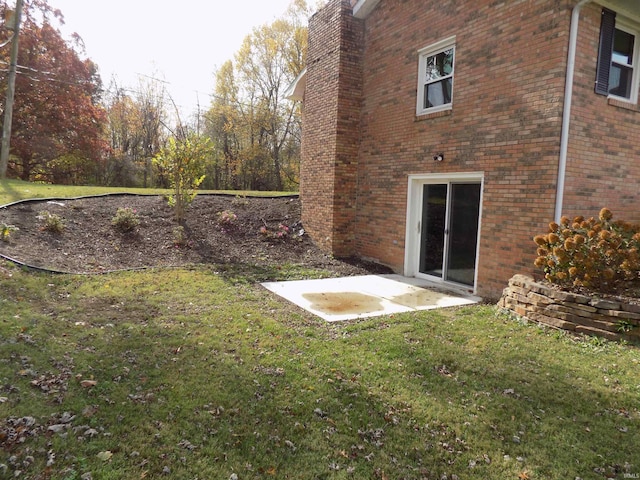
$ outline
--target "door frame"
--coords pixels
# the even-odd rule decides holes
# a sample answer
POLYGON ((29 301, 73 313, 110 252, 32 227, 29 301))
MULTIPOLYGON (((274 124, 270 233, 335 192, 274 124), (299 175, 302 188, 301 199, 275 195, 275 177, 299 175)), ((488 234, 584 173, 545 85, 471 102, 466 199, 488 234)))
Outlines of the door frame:
POLYGON ((468 291, 472 288, 472 293, 476 294, 480 246, 482 210, 484 189, 484 172, 459 172, 457 173, 446 173, 416 174, 408 175, 408 183, 405 244, 404 275, 408 277, 420 277, 458 289, 464 289, 468 291), (447 281, 439 277, 420 274, 418 270, 420 251, 422 202, 423 188, 424 184, 439 184, 461 182, 480 183, 480 199, 478 225, 478 236, 476 244, 476 257, 474 271, 474 282, 473 287, 447 281))

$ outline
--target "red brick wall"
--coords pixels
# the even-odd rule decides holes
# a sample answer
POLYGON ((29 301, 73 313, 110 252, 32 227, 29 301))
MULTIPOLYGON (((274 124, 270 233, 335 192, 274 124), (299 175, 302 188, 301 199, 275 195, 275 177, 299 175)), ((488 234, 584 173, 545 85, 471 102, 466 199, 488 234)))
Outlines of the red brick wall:
POLYGON ((304 124, 308 126, 303 134, 301 176, 302 220, 306 229, 317 244, 331 251, 337 256, 349 256, 354 254, 356 199, 356 175, 362 88, 361 53, 362 45, 362 22, 352 16, 349 0, 332 0, 328 5, 313 16, 309 24, 309 44, 307 68, 307 89, 305 93, 304 124))
POLYGON ((601 208, 606 206, 613 211, 615 218, 640 221, 640 109, 636 106, 608 100, 606 96, 594 94, 594 84, 598 50, 601 7, 594 4, 584 8, 580 24, 576 74, 574 85, 573 116, 571 125, 564 207, 564 213, 572 217, 576 215, 595 216, 601 208))
MULTIPOLYGON (((349 0, 334 0, 311 21, 302 169, 303 221, 318 243, 339 255, 353 252, 404 272, 408 175, 415 174, 483 172, 484 179, 477 294, 496 299, 514 273, 532 274, 535 251, 532 236, 545 231, 554 214, 569 26, 574 0, 518 0, 498 2, 491 0, 383 0, 364 22, 364 53, 361 61, 358 47, 338 48, 346 35, 338 35, 334 27, 340 22, 337 10, 348 10, 349 0), (429 116, 415 117, 418 50, 451 36, 456 35, 455 73, 452 111, 429 116), (341 61, 350 67, 349 73, 337 74, 341 61), (435 153, 444 153, 444 162, 433 162, 435 153), (357 76, 361 64, 361 85, 357 76)), ((637 202, 637 181, 640 177, 638 112, 609 105, 606 98, 593 94, 599 23, 599 7, 586 8, 581 22, 572 135, 576 138, 570 142, 565 214, 583 213, 585 207, 596 212, 604 202, 616 211, 637 202), (605 173, 621 180, 609 185, 605 173)), ((346 29, 358 26, 342 17, 346 29)), ((355 28, 349 37, 355 42, 359 34, 355 28)))
POLYGON ((407 178, 409 174, 483 172, 485 178, 477 291, 480 295, 497 297, 513 273, 531 273, 535 250, 531 239, 553 216, 567 41, 570 12, 565 2, 496 2, 488 0, 461 2, 434 0, 383 0, 365 23, 364 98, 358 184, 357 251, 403 272, 405 248, 405 222, 407 207, 407 178), (456 58, 452 111, 447 114, 415 118, 418 50, 456 34, 456 58), (439 164, 432 160, 435 153, 444 153, 446 159, 439 164))

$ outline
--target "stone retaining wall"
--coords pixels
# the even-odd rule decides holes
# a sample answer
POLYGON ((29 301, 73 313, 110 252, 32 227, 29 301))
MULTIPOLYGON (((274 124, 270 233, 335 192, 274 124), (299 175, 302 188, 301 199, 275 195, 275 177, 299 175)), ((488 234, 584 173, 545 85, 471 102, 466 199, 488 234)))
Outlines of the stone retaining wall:
POLYGON ((498 306, 529 320, 576 333, 601 336, 611 340, 624 340, 636 342, 640 341, 640 304, 594 297, 558 290, 546 284, 537 282, 530 277, 523 275, 515 275, 511 279, 500 300, 498 306))

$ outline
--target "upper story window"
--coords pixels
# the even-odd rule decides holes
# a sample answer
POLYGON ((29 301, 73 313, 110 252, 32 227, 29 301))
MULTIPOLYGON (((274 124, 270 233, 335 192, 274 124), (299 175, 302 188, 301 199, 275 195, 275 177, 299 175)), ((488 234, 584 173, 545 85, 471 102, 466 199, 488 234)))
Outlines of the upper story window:
POLYGON ((602 14, 596 83, 595 89, 596 93, 618 97, 637 104, 640 81, 640 47, 639 43, 640 33, 640 28, 622 19, 616 18, 616 13, 607 9, 603 9, 602 14))
POLYGON ((419 66, 416 114, 421 115, 451 108, 453 95, 453 84, 455 57, 455 37, 451 37, 419 51, 419 66))

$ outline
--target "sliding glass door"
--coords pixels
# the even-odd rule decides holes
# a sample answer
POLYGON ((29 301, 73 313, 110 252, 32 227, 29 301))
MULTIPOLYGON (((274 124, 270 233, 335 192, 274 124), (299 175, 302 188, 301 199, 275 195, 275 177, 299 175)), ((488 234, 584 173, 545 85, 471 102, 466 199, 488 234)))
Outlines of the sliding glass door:
POLYGON ((474 286, 480 207, 481 183, 447 182, 445 183, 425 183, 422 187, 422 196, 420 222, 419 261, 418 272, 423 275, 437 277, 443 280, 470 286, 474 286))

